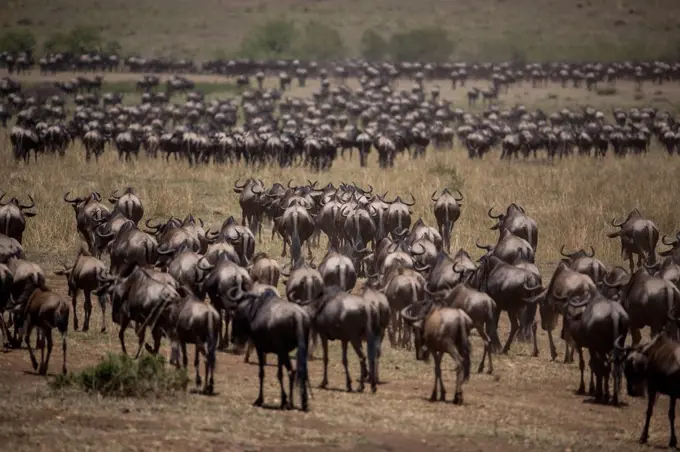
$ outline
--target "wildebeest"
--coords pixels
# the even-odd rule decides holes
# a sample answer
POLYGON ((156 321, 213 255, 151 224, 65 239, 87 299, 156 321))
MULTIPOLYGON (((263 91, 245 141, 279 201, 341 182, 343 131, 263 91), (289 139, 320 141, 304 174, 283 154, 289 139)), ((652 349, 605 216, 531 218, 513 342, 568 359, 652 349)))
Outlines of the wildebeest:
POLYGON ((670 426, 670 433, 669 448, 677 448, 677 440, 675 432, 675 409, 676 401, 680 396, 680 389, 678 383, 680 379, 680 343, 670 339, 663 332, 654 336, 648 343, 635 346, 625 350, 624 372, 627 382, 627 391, 630 396, 640 396, 642 386, 646 383, 648 401, 645 422, 639 441, 646 444, 649 437, 649 428, 655 402, 658 394, 668 395, 670 399, 668 415, 670 426))
POLYGON ((127 187, 122 195, 118 195, 117 190, 114 191, 109 198, 109 202, 114 206, 114 210, 120 211, 125 217, 131 220, 136 224, 140 221, 144 213, 144 209, 142 203, 136 195, 134 189, 131 187, 127 187))
POLYGON ((448 353, 456 364, 456 388, 453 403, 459 405, 463 404, 462 384, 468 381, 470 373, 471 349, 469 338, 469 334, 473 326, 472 320, 462 309, 443 307, 431 302, 423 306, 419 306, 420 312, 416 314, 411 314, 414 305, 410 305, 403 309, 401 313, 402 318, 413 327, 415 338, 416 360, 426 360, 431 352, 434 358, 435 381, 430 401, 436 401, 439 387, 440 400, 445 402, 446 394, 441 373, 441 361, 444 353, 448 353))
POLYGON ((433 209, 440 234, 444 241, 444 246, 447 252, 450 251, 450 247, 451 233, 455 223, 460 216, 460 210, 461 202, 464 198, 461 192, 457 190, 458 196, 457 198, 450 192, 448 188, 444 188, 439 198, 435 198, 437 191, 432 194, 431 199, 434 203, 433 209))
POLYGON ((233 314, 232 341, 243 346, 249 339, 255 347, 258 356, 259 372, 259 394, 254 403, 256 407, 264 404, 263 388, 266 360, 266 354, 273 353, 278 357, 278 370, 277 375, 281 389, 281 408, 293 409, 293 384, 297 381, 301 395, 301 409, 306 412, 308 408, 307 387, 308 383, 307 362, 307 349, 310 331, 310 319, 304 309, 294 303, 290 303, 277 297, 271 290, 257 295, 233 288, 228 295, 229 301, 228 308, 233 314), (289 399, 284 390, 283 371, 285 365, 289 378, 289 399), (290 351, 297 349, 295 371, 293 371, 289 356, 290 351))
POLYGON ((491 229, 493 230, 497 229, 502 234, 504 230, 508 230, 513 234, 529 242, 534 251, 536 251, 538 242, 538 228, 535 220, 527 216, 523 208, 512 202, 508 207, 505 214, 493 215, 493 208, 489 209, 488 214, 489 217, 498 221, 491 229))
POLYGON ((637 255, 637 266, 640 267, 644 259, 653 265, 656 255, 655 251, 659 238, 659 231, 655 224, 650 220, 644 219, 638 209, 634 208, 623 222, 618 222, 614 219, 611 223, 612 226, 620 228, 620 230, 606 235, 610 238, 620 237, 622 258, 629 261, 630 271, 632 274, 635 269, 633 259, 633 255, 637 255))
POLYGON ((36 206, 33 198, 29 195, 31 203, 27 205, 21 204, 17 198, 13 197, 6 202, 2 202, 5 192, 0 197, 0 233, 15 239, 22 244, 23 235, 26 225, 26 217, 34 217, 37 213, 28 211, 36 206))
MULTIPOLYGON (((85 318, 83 325, 83 332, 89 331, 90 318, 92 310, 91 293, 97 290, 99 283, 97 275, 106 270, 105 264, 92 256, 85 249, 80 249, 75 261, 71 267, 64 266, 64 270, 55 272, 56 275, 62 276, 66 276, 68 287, 68 292, 72 299, 73 317, 73 325, 74 331, 78 331, 77 302, 78 292, 83 291, 85 300, 84 305, 85 318)), ((98 299, 102 315, 101 333, 106 331, 106 297, 101 295, 98 299)))
POLYGON ((111 215, 108 207, 101 203, 101 195, 95 191, 84 197, 68 198, 70 191, 63 196, 64 201, 72 205, 75 213, 77 229, 85 241, 88 247, 88 251, 95 257, 100 257, 101 253, 96 249, 96 230, 102 220, 106 220, 111 215))
POLYGON ((193 295, 192 291, 180 286, 178 292, 182 298, 177 302, 170 305, 168 316, 169 331, 170 339, 174 342, 172 354, 179 365, 178 352, 181 351, 182 357, 182 365, 186 369, 188 364, 186 344, 195 344, 195 352, 194 365, 196 373, 195 381, 198 388, 201 384, 201 380, 199 368, 201 354, 205 356, 205 383, 202 391, 207 394, 212 394, 214 385, 214 371, 216 363, 216 352, 220 317, 216 309, 212 306, 200 300, 193 295))

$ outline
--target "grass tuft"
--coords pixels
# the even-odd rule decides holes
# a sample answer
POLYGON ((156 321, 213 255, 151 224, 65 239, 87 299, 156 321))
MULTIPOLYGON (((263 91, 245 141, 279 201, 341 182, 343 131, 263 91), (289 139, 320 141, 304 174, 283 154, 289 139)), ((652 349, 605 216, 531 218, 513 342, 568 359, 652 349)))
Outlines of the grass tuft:
POLYGON ((153 396, 158 397, 174 395, 185 390, 189 381, 185 370, 168 366, 164 357, 160 355, 143 355, 138 361, 125 354, 108 353, 106 357, 97 364, 87 368, 80 372, 57 376, 50 384, 53 389, 58 390, 75 389, 98 394, 105 397, 146 397, 153 396))

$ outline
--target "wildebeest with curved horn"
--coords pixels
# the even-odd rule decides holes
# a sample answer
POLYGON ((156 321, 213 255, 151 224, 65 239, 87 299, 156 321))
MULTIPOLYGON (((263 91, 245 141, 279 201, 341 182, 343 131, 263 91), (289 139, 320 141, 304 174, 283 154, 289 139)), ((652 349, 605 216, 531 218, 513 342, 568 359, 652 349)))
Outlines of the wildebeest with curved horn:
POLYGON ((589 276, 596 285, 602 281, 607 272, 607 268, 599 259, 595 258, 595 249, 590 245, 590 255, 585 250, 581 249, 575 252, 570 253, 564 252, 564 244, 560 249, 560 254, 566 258, 561 260, 566 263, 570 269, 589 276))
POLYGON ((535 220, 527 216, 523 208, 512 202, 507 208, 505 214, 502 213, 497 215, 493 215, 493 207, 488 210, 488 217, 498 220, 496 224, 489 229, 493 230, 499 230, 500 233, 507 229, 515 235, 527 241, 536 252, 538 240, 538 228, 535 220))
POLYGON ((0 197, 0 233, 15 239, 22 244, 23 235, 26 225, 26 218, 36 216, 35 212, 29 211, 36 206, 33 198, 29 195, 31 203, 26 205, 20 203, 20 202, 15 196, 5 202, 1 202, 6 193, 3 193, 0 197))
POLYGON ((258 234, 261 242, 261 226, 263 211, 261 200, 261 196, 264 194, 265 190, 264 184, 260 179, 248 178, 241 186, 238 179, 234 184, 234 192, 239 193, 239 205, 241 206, 242 214, 241 226, 248 226, 253 234, 258 234))
POLYGON ((136 196, 134 188, 128 186, 122 195, 118 195, 118 190, 114 191, 109 198, 109 202, 113 205, 114 209, 122 213, 127 218, 131 220, 137 225, 144 215, 144 209, 140 199, 136 196))
POLYGON ((638 209, 634 208, 622 222, 617 222, 614 218, 610 224, 620 230, 606 235, 610 238, 620 237, 622 258, 629 261, 630 271, 632 274, 635 269, 633 255, 637 255, 637 267, 641 267, 644 258, 650 264, 654 264, 656 257, 656 248, 659 238, 659 231, 655 224, 650 220, 644 219, 638 209))
POLYGON ((579 355, 580 383, 577 394, 585 394, 585 385, 584 376, 585 362, 583 356, 582 347, 587 348, 590 356, 590 364, 591 372, 595 375, 597 383, 595 388, 591 377, 590 393, 595 396, 596 401, 607 403, 609 396, 609 377, 613 363, 614 384, 612 404, 618 405, 621 380, 620 362, 617 358, 618 351, 624 342, 628 333, 629 321, 628 315, 620 304, 606 298, 597 292, 573 296, 568 299, 565 311, 565 329, 579 355))
POLYGON ((434 387, 429 400, 436 402, 439 382, 439 400, 445 401, 446 394, 441 373, 441 361, 444 353, 448 353, 456 364, 456 388, 453 403, 459 405, 463 404, 462 384, 468 381, 470 373, 471 349, 469 336, 473 323, 469 316, 461 309, 440 306, 430 301, 423 306, 418 306, 421 312, 414 315, 411 311, 415 305, 406 306, 401 312, 402 318, 413 327, 415 338, 416 360, 426 360, 431 352, 434 357, 434 368, 435 376, 434 387))
POLYGON ((340 340, 342 348, 342 361, 345 371, 347 392, 352 392, 352 381, 349 372, 347 354, 348 345, 350 342, 360 360, 361 372, 358 391, 363 391, 365 378, 369 378, 372 392, 377 391, 376 370, 377 349, 380 338, 380 315, 373 303, 359 296, 349 294, 337 286, 327 286, 320 297, 310 302, 301 303, 309 311, 313 313, 311 317, 313 328, 320 336, 322 345, 324 370, 320 388, 326 388, 328 384, 328 342, 332 340, 340 340), (362 340, 367 341, 367 357, 362 351, 362 340), (365 364, 368 357, 368 368, 365 364))
POLYGON ((409 203, 403 200, 398 195, 393 201, 384 201, 389 204, 386 214, 387 223, 386 226, 386 232, 390 234, 393 239, 397 239, 399 238, 408 231, 411 225, 411 212, 410 207, 414 206, 416 201, 411 193, 412 202, 409 203))
POLYGON ((289 303, 281 299, 271 290, 258 295, 247 293, 235 287, 227 294, 229 301, 226 306, 233 314, 232 340, 238 344, 245 344, 249 339, 255 347, 258 356, 259 372, 259 394, 254 403, 256 407, 264 404, 263 388, 266 360, 266 354, 273 353, 278 356, 278 370, 277 375, 281 388, 281 408, 293 409, 293 383, 297 381, 301 395, 301 409, 306 412, 308 408, 307 388, 308 384, 307 353, 310 331, 310 318, 303 308, 293 303, 289 303), (290 400, 286 395, 283 383, 283 366, 288 370, 290 400), (292 369, 289 353, 297 348, 295 372, 292 369))
POLYGON ((101 201, 101 196, 98 192, 93 192, 84 197, 69 198, 70 191, 63 196, 64 201, 72 205, 76 218, 76 225, 78 231, 85 241, 88 247, 88 252, 98 258, 102 255, 96 248, 96 230, 103 221, 107 220, 110 215, 110 210, 101 201))
POLYGON ((458 197, 456 197, 450 192, 448 188, 444 188, 439 198, 435 198, 437 191, 433 192, 431 199, 434 203, 433 210, 436 221, 438 226, 439 232, 443 239, 446 251, 450 253, 451 239, 451 234, 455 223, 460 216, 460 210, 461 202, 464 198, 460 191, 456 190, 458 197))

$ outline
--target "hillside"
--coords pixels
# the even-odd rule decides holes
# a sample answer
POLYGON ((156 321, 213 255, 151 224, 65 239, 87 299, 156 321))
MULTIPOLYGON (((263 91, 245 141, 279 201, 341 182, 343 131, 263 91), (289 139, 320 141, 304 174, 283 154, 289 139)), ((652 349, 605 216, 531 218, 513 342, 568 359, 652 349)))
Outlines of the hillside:
POLYGON ((2 29, 21 27, 31 30, 41 42, 55 32, 66 31, 76 25, 89 25, 100 28, 106 38, 119 40, 126 53, 135 52, 146 55, 206 58, 232 54, 237 50, 244 35, 254 26, 272 18, 286 17, 302 25, 312 19, 325 23, 339 31, 351 55, 359 55, 361 34, 368 28, 373 28, 385 36, 397 31, 420 26, 439 26, 446 29, 456 44, 454 57, 458 59, 500 59, 518 55, 530 60, 647 58, 677 56, 680 52, 680 3, 676 0, 657 0, 645 2, 634 0, 480 0, 473 2, 458 0, 183 0, 93 0, 86 2, 75 0, 7 0, 0 23, 2 29))

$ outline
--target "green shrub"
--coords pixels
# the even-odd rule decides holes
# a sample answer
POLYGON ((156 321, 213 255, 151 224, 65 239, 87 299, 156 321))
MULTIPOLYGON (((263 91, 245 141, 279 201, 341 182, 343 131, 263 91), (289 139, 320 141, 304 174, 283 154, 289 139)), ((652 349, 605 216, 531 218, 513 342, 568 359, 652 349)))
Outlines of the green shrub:
POLYGON ((372 29, 366 29, 362 35, 361 40, 361 53, 364 58, 368 60, 380 60, 386 57, 389 50, 389 45, 386 39, 372 29))
POLYGON ((122 49, 119 43, 115 40, 105 41, 97 28, 89 26, 76 26, 67 33, 61 32, 57 32, 51 35, 43 44, 44 51, 49 53, 56 52, 70 52, 74 53, 97 52, 97 51, 109 54, 119 54, 122 49))
POLYGON ((295 44, 298 32, 292 22, 281 19, 274 19, 252 29, 250 31, 243 40, 240 53, 245 57, 258 58, 288 58, 293 56, 295 44))
POLYGON ((298 35, 296 49, 296 55, 301 58, 320 60, 325 60, 342 58, 346 53, 346 49, 341 37, 337 30, 318 21, 309 21, 305 27, 302 33, 298 35))
POLYGON ((34 36, 30 31, 22 29, 8 30, 0 36, 0 51, 5 51, 14 53, 25 52, 32 52, 35 50, 36 40, 34 36))
POLYGON ((124 354, 109 353, 99 364, 87 368, 81 372, 58 376, 49 384, 54 390, 73 389, 81 390, 90 393, 96 393, 106 397, 139 397, 172 395, 185 390, 189 381, 186 371, 167 365, 164 358, 159 355, 145 355, 136 360, 124 354))
POLYGON ((397 61, 435 61, 439 62, 447 60, 454 50, 454 44, 444 29, 437 27, 422 27, 408 31, 396 33, 390 38, 389 45, 389 52, 392 58, 397 61))

